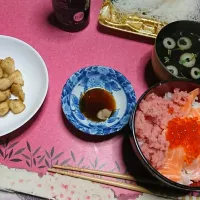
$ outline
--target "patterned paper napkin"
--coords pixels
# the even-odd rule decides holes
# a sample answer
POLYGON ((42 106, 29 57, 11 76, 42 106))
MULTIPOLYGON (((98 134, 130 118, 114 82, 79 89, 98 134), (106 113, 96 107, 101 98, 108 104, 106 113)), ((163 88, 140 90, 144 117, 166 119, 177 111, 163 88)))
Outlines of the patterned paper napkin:
POLYGON ((111 189, 104 188, 103 189, 101 185, 93 183, 92 182, 60 175, 47 173, 40 178, 37 173, 29 172, 25 170, 19 169, 10 169, 0 164, 0 173, 1 175, 0 188, 32 195, 46 198, 50 199, 63 200, 116 200, 114 193, 111 189))
MULTIPOLYGON (((125 195, 121 195, 116 198, 113 190, 107 188, 103 188, 100 184, 93 183, 89 181, 79 179, 61 175, 57 174, 53 174, 47 173, 40 177, 37 173, 33 172, 29 172, 23 169, 8 168, 4 165, 0 165, 0 174, 1 178, 0 185, 0 199, 9 200, 38 200, 43 198, 47 199, 64 200, 160 200, 166 200, 171 198, 165 198, 157 197, 152 195, 144 194, 125 195)), ((189 196, 185 196, 176 199, 187 200, 196 200, 200 197, 189 196)))

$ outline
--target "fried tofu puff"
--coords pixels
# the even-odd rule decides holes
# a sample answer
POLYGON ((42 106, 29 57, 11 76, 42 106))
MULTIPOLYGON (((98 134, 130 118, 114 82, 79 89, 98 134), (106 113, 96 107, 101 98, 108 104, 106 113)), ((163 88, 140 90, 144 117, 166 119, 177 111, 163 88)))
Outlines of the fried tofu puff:
POLYGON ((23 86, 24 84, 24 82, 21 72, 18 70, 14 71, 13 73, 8 76, 8 77, 14 84, 18 84, 23 86))
POLYGON ((13 100, 9 100, 8 103, 10 109, 12 113, 17 114, 21 113, 25 108, 25 104, 20 100, 18 99, 11 99, 13 100))
POLYGON ((2 117, 6 115, 9 111, 9 108, 8 101, 3 101, 5 102, 0 103, 0 117, 2 117))
POLYGON ((10 89, 8 89, 4 91, 0 91, 0 103, 4 101, 5 101, 10 98, 11 94, 10 89))
POLYGON ((13 83, 13 81, 8 78, 1 78, 0 81, 0 91, 4 91, 10 88, 13 83))
POLYGON ((15 65, 14 60, 10 57, 8 57, 6 58, 2 60, 1 59, 0 66, 4 73, 8 74, 8 75, 12 74, 15 70, 15 65))
POLYGON ((12 85, 10 90, 12 94, 19 98, 23 103, 25 98, 25 93, 24 93, 21 85, 19 84, 14 84, 12 85))

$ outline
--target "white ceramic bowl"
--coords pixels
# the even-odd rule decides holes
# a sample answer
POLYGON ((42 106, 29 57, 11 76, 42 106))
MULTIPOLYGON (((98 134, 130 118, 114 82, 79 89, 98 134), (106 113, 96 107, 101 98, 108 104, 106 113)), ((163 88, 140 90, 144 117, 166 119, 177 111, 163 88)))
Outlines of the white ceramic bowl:
POLYGON ((0 35, 0 58, 11 57, 14 59, 16 68, 20 70, 24 79, 24 84, 23 88, 25 95, 25 101, 26 109, 22 113, 15 115, 10 112, 5 116, 0 118, 0 136, 5 135, 17 129, 23 125, 29 120, 31 119, 41 106, 46 96, 48 88, 48 72, 45 63, 37 51, 32 47, 26 43, 18 39, 12 37, 0 35))

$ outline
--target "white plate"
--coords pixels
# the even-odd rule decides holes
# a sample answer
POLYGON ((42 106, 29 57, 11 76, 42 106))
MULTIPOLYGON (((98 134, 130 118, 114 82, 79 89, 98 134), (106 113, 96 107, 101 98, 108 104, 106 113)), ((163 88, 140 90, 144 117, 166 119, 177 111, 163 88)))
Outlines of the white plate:
POLYGON ((36 50, 26 43, 18 39, 12 37, 0 35, 0 58, 11 57, 14 59, 16 69, 19 69, 22 74, 24 80, 24 84, 23 88, 25 95, 25 101, 26 109, 22 113, 15 115, 10 112, 5 116, 0 118, 0 136, 5 135, 17 129, 23 125, 29 120, 31 119, 41 106, 44 100, 47 93, 48 87, 48 72, 45 63, 39 54, 36 50))

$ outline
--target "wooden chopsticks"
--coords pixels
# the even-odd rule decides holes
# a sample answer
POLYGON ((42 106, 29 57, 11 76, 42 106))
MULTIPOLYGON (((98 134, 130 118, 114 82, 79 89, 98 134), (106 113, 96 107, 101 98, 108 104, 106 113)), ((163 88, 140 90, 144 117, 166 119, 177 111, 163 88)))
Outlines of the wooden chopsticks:
MULTIPOLYGON (((55 165, 52 167, 56 169, 61 169, 66 170, 75 171, 79 172, 92 174, 104 176, 114 178, 126 180, 132 181, 136 181, 135 178, 129 175, 118 173, 112 172, 108 172, 104 171, 94 170, 83 168, 67 166, 63 166, 55 165)), ((152 181, 145 180, 139 179, 141 180, 137 180, 137 182, 145 183, 156 184, 158 184, 152 181)))
POLYGON ((80 172, 86 173, 99 175, 115 178, 122 179, 126 180, 135 181, 135 180, 132 176, 124 174, 117 173, 111 172, 101 171, 88 169, 75 167, 68 166, 64 166, 54 165, 53 168, 68 170, 80 172))
MULTIPOLYGON (((102 184, 113 186, 126 189, 143 193, 150 194, 162 197, 167 197, 173 199, 177 199, 177 198, 173 198, 168 196, 169 195, 154 193, 148 190, 143 187, 137 185, 121 182, 109 180, 107 180, 100 178, 89 176, 84 175, 67 171, 66 170, 74 171, 79 172, 92 174, 105 176, 114 178, 127 180, 131 181, 135 181, 135 180, 132 176, 124 174, 117 173, 113 172, 109 172, 94 170, 82 168, 77 167, 65 166, 54 165, 53 168, 49 168, 47 172, 51 172, 59 174, 82 179, 90 181, 95 182, 102 184)), ((179 199, 185 200, 185 197, 181 197, 179 199)), ((192 196, 186 196, 190 198, 192 196)), ((199 198, 195 199, 197 200, 199 198)))
POLYGON ((133 181, 135 180, 132 176, 128 175, 120 174, 121 173, 107 172, 101 171, 88 169, 78 168, 79 167, 64 166, 54 165, 53 168, 48 169, 49 172, 57 173, 63 175, 72 176, 70 177, 78 178, 95 182, 102 184, 113 186, 126 189, 140 192, 144 193, 153 194, 150 191, 140 186, 132 184, 125 183, 109 180, 88 176, 83 175, 66 171, 64 170, 68 170, 80 172, 93 174, 105 176, 115 178, 133 181))

